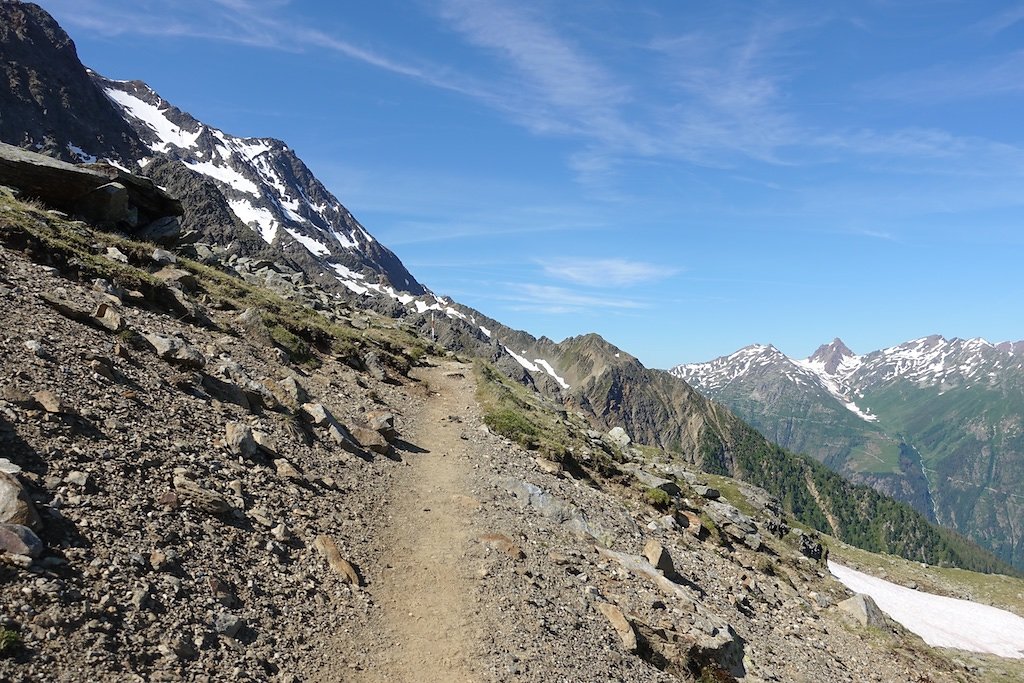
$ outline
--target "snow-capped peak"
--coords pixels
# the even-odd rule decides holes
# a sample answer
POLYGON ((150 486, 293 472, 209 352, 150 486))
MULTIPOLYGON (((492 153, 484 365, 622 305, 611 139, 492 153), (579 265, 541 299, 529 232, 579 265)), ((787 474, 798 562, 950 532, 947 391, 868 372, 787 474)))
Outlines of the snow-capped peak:
POLYGON ((834 374, 839 366, 847 359, 856 356, 845 344, 840 338, 836 337, 831 343, 821 345, 807 360, 812 363, 820 363, 825 372, 829 374, 834 374))

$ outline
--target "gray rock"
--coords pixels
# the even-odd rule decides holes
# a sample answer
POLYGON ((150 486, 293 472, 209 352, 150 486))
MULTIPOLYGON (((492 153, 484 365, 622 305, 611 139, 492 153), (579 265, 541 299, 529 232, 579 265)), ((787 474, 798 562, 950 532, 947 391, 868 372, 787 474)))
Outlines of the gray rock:
POLYGON ((17 478, 10 474, 0 472, 0 523, 22 525, 37 529, 41 526, 41 520, 34 506, 20 482, 17 478))
POLYGON ((249 426, 235 422, 229 422, 226 427, 225 443, 228 448, 233 454, 248 458, 252 458, 259 452, 259 447, 256 441, 252 430, 249 426))
POLYGON ((704 511, 715 524, 720 529, 735 539, 745 543, 748 534, 756 534, 757 530, 753 520, 731 505, 720 501, 710 501, 704 506, 704 511))
POLYGON ((392 412, 374 411, 367 414, 367 421, 369 428, 379 433, 389 442, 393 441, 397 436, 397 432, 395 428, 395 416, 392 412))
POLYGON ((16 464, 12 463, 8 458, 0 458, 0 472, 12 475, 15 475, 21 472, 22 468, 16 464))
POLYGON ((309 401, 308 393, 294 377, 290 376, 276 382, 276 391, 274 392, 280 402, 292 409, 298 408, 309 401))
POLYGON ((111 305, 107 303, 99 303, 93 312, 92 315, 94 325, 113 333, 117 333, 123 330, 125 326, 124 320, 120 313, 111 305))
POLYGON ((623 468, 631 472, 640 483, 649 488, 659 488, 672 496, 676 496, 680 495, 681 491, 678 485, 673 481, 661 478, 642 469, 635 465, 625 465, 623 468))
POLYGON ((582 511, 574 505, 565 502, 544 491, 534 484, 513 478, 506 481, 506 490, 517 498, 521 504, 526 505, 533 508, 542 515, 563 524, 581 535, 598 538, 599 534, 594 532, 582 511))
POLYGON ((863 626, 869 626, 879 628, 887 628, 885 616, 871 597, 865 594, 857 594, 852 597, 838 603, 838 608, 850 615, 863 626))
POLYGON ((89 477, 87 473, 80 471, 71 471, 64 477, 64 482, 70 484, 80 487, 85 487, 88 483, 89 477))
POLYGON ((364 449, 380 454, 388 454, 390 447, 388 441, 378 432, 371 428, 357 425, 350 428, 350 433, 364 449))
POLYGON ((222 514, 228 512, 232 509, 227 500, 220 494, 206 489, 180 475, 174 478, 174 487, 179 495, 189 501, 197 508, 212 514, 222 514))
POLYGON ((25 348, 34 355, 39 358, 47 358, 48 354, 45 349, 42 343, 36 340, 28 340, 24 342, 25 348))
POLYGON ((621 427, 614 427, 609 431, 607 435, 611 442, 619 448, 624 449, 630 445, 631 439, 627 432, 621 427))
POLYGON ((176 256, 171 252, 161 248, 155 248, 151 255, 151 258, 155 263, 163 265, 169 265, 176 264, 177 260, 176 256))
POLYGON ((136 232, 137 236, 144 240, 167 246, 172 246, 177 242, 181 232, 181 224, 179 218, 175 216, 166 216, 156 219, 147 224, 136 232))
POLYGON ((158 356, 168 362, 190 369, 200 369, 205 366, 206 360, 202 353, 180 338, 165 336, 153 333, 143 334, 145 339, 150 345, 158 356))
POLYGON ((306 403, 301 406, 302 413, 316 426, 320 426, 336 424, 336 421, 328 409, 320 403, 306 403))
POLYGON ((716 500, 720 498, 720 493, 717 489, 699 484, 691 485, 697 494, 709 500, 716 500))
POLYGON ((119 248, 112 246, 107 248, 105 253, 106 257, 114 261, 126 264, 128 263, 128 257, 119 248))
POLYGON ((675 576, 676 572, 671 556, 668 551, 658 541, 651 539, 645 544, 644 551, 644 555, 651 564, 668 578, 675 576))
POLYGON ((44 544, 34 532, 26 526, 19 524, 0 524, 0 550, 12 555, 20 555, 32 558, 37 558, 41 555, 45 548, 44 544))
POLYGON ((240 616, 225 612, 221 612, 215 616, 213 624, 215 630, 219 633, 229 637, 234 638, 245 625, 244 621, 240 616))
POLYGON ((44 389, 36 392, 32 395, 35 400, 46 412, 54 414, 70 414, 74 412, 69 406, 52 391, 44 389))

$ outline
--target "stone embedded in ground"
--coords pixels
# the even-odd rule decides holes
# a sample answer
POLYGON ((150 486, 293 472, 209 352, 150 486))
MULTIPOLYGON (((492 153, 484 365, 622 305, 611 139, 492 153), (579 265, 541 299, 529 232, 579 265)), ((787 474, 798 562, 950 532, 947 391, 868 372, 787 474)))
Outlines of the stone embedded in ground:
POLYGON ((516 560, 525 559, 525 554, 520 547, 511 538, 504 534, 496 533, 482 535, 479 539, 482 543, 503 553, 516 560))
POLYGON ((274 394, 281 403, 294 410, 298 408, 309 401, 309 397, 307 392, 297 380, 292 376, 288 376, 274 384, 274 394))
POLYGON ((330 425, 336 422, 333 416, 327 408, 319 403, 304 403, 301 407, 302 412, 316 426, 330 425))
POLYGON ((379 433, 371 428, 360 425, 350 427, 350 431, 359 445, 368 450, 383 455, 389 452, 390 446, 387 440, 379 433))
POLYGON ((717 489, 707 486, 699 484, 695 484, 693 487, 694 491, 699 495, 710 500, 716 500, 720 498, 720 493, 717 489))
POLYGON ((174 253, 158 247, 154 249, 151 255, 151 259, 156 263, 162 265, 171 265, 177 263, 177 258, 174 253))
POLYGON ((72 408, 53 392, 49 390, 44 389, 31 394, 35 400, 46 412, 54 414, 69 414, 73 412, 72 408))
POLYGON ((560 476, 563 470, 562 464, 542 457, 535 457, 534 461, 541 470, 549 474, 560 476))
POLYGON ((620 449, 626 449, 631 443, 631 439, 627 432, 621 427, 614 427, 606 434, 612 443, 620 449))
POLYGON ((625 649, 630 652, 636 652, 638 645, 636 634, 632 624, 618 607, 609 603, 598 603, 597 607, 608 620, 619 637, 625 649))
POLYGON ((161 335, 153 333, 147 333, 142 335, 159 357, 168 362, 185 368, 200 369, 205 366, 206 360, 202 353, 180 338, 161 335))
POLYGON ((252 429, 248 426, 244 424, 235 422, 229 422, 226 426, 225 444, 231 453, 247 458, 252 458, 259 452, 259 447, 255 439, 252 429))
POLYGON ((211 491, 182 476, 175 476, 174 485, 179 496, 189 501, 197 508, 212 514, 222 514, 228 512, 232 509, 227 500, 217 492, 211 491))
POLYGON ((306 478, 291 462, 283 458, 274 460, 277 476, 297 482, 305 482, 306 478))
POLYGON ((96 326, 98 326, 110 332, 116 333, 120 332, 126 327, 122 316, 113 306, 107 303, 99 303, 94 310, 92 314, 92 319, 96 326))
POLYGON ((9 554, 25 556, 32 558, 38 558, 46 548, 39 538, 29 527, 19 524, 0 524, 0 550, 9 554))
POLYGON ((359 574, 353 565, 342 557, 334 541, 329 537, 325 535, 316 536, 313 546, 326 560, 331 568, 351 584, 357 586, 362 585, 362 580, 359 574))
POLYGON ((229 637, 234 638, 245 625, 244 619, 234 614, 223 612, 216 615, 213 622, 213 625, 216 632, 229 637))
POLYGON ((667 578, 672 578, 676 573, 672 559, 667 549, 662 546, 658 541, 651 539, 645 544, 644 551, 644 555, 651 564, 664 574, 667 578))
POLYGON ((838 603, 838 608, 853 617, 860 625, 884 629, 887 628, 886 619, 884 614, 871 597, 865 594, 857 594, 852 597, 838 603))
POLYGON ((21 483, 15 476, 0 471, 0 523, 24 525, 37 530, 41 525, 41 520, 35 507, 21 483))
POLYGON ((397 432, 395 428, 395 416, 392 412, 378 411, 372 411, 366 414, 367 424, 369 428, 379 433, 389 442, 394 441, 397 436, 397 432))

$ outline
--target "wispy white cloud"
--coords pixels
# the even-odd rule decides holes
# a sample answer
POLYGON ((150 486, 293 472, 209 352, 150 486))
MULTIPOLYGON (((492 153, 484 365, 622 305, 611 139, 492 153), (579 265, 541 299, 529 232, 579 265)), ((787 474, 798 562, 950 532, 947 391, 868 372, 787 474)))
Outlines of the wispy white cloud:
POLYGON ((419 81, 431 86, 475 97, 481 96, 468 78, 459 82, 444 77, 446 70, 435 64, 426 63, 416 64, 400 60, 315 27, 306 26, 280 14, 280 10, 291 4, 288 0, 183 0, 169 4, 90 0, 52 0, 48 5, 68 24, 108 36, 134 35, 208 40, 290 52, 305 52, 311 49, 323 49, 389 72, 419 81))
POLYGON ((1023 21, 1024 21, 1024 5, 1019 4, 992 15, 991 15, 976 23, 973 28, 987 35, 995 35, 1023 21))
POLYGON ((591 287, 621 287, 664 279, 678 273, 680 269, 643 262, 619 258, 590 259, 578 258, 562 258, 539 261, 545 274, 552 277, 591 287))
POLYGON ((868 97, 925 106, 957 100, 984 98, 1024 93, 1024 79, 1020 78, 1024 70, 1024 50, 1018 50, 996 56, 989 56, 972 63, 939 64, 920 69, 888 75, 860 86, 861 92, 868 97))
POLYGON ((577 313, 587 311, 606 311, 611 310, 624 311, 648 308, 649 304, 638 299, 620 297, 602 296, 578 292, 567 288, 529 283, 522 284, 509 284, 507 293, 492 298, 510 301, 517 310, 536 310, 551 313, 577 313))

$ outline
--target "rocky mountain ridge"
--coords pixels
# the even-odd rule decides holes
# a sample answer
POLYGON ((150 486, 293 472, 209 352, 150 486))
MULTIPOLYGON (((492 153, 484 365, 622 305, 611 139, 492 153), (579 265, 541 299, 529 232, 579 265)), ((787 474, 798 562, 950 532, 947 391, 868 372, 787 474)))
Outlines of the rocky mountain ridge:
POLYGON ((911 504, 931 518, 967 534, 1018 565, 1024 560, 1020 537, 1011 520, 1022 512, 1015 493, 1024 482, 1024 442, 1021 435, 1024 383, 1024 362, 1019 341, 993 344, 981 339, 949 339, 933 335, 862 355, 853 354, 839 339, 822 347, 806 360, 792 360, 771 346, 755 345, 706 363, 676 366, 671 372, 724 403, 784 447, 808 453, 858 481, 865 482, 911 504))

